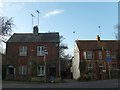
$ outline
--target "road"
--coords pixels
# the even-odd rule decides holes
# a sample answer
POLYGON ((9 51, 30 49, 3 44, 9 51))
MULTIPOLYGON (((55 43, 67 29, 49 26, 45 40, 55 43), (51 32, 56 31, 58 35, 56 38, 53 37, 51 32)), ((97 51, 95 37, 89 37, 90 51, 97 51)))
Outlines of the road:
POLYGON ((73 81, 73 82, 68 80, 66 83, 46 83, 32 82, 22 82, 8 81, 3 81, 2 84, 2 88, 118 88, 118 80, 116 79, 112 80, 108 80, 94 81, 83 82, 73 81))

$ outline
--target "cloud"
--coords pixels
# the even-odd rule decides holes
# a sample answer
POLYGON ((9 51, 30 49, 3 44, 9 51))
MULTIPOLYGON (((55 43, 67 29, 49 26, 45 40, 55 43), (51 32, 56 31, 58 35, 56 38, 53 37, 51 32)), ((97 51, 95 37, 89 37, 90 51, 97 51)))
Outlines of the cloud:
POLYGON ((50 12, 49 12, 44 15, 44 18, 47 18, 48 17, 57 15, 63 13, 63 10, 54 10, 50 12))

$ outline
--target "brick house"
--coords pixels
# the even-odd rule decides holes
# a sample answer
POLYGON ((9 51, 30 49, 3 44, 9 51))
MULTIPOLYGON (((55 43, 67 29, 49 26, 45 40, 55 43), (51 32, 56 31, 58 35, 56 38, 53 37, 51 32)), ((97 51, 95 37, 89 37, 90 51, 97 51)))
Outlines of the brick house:
POLYGON ((59 38, 59 34, 58 32, 50 33, 38 33, 38 28, 39 27, 35 26, 33 28, 33 33, 14 33, 8 41, 7 40, 6 47, 6 62, 7 68, 6 66, 7 71, 6 78, 8 80, 32 80, 33 78, 38 80, 43 80, 44 79, 49 80, 50 76, 52 75, 56 77, 58 77, 60 72, 59 71, 60 66, 59 61, 59 42, 60 42, 59 38))
POLYGON ((100 40, 100 38, 101 37, 97 36, 97 40, 77 40, 75 41, 74 58, 72 61, 72 65, 73 77, 74 79, 83 78, 87 75, 88 76, 90 77, 88 78, 95 79, 100 79, 113 78, 117 78, 118 72, 117 74, 118 68, 118 63, 117 65, 118 60, 117 56, 118 52, 118 43, 117 45, 118 41, 116 40, 100 40))

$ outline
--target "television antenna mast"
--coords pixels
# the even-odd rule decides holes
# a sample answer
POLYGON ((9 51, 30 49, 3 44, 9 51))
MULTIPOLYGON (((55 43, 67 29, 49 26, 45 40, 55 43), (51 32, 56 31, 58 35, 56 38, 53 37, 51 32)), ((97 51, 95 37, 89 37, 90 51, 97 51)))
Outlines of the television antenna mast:
POLYGON ((101 26, 98 26, 99 30, 99 35, 101 38, 101 26))
POLYGON ((39 25, 39 14, 40 14, 39 10, 36 10, 36 11, 38 14, 38 27, 39 25))
POLYGON ((32 14, 31 13, 32 19, 32 28, 33 26, 33 17, 36 17, 32 14))

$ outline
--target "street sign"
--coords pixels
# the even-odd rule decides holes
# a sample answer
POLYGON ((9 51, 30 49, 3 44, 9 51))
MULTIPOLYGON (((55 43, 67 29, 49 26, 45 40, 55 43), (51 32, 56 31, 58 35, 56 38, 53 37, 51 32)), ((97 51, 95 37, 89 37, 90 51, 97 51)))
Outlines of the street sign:
POLYGON ((48 54, 48 52, 46 51, 44 51, 44 54, 48 54))
POLYGON ((106 61, 109 62, 113 61, 112 60, 112 58, 110 57, 106 57, 106 61))

